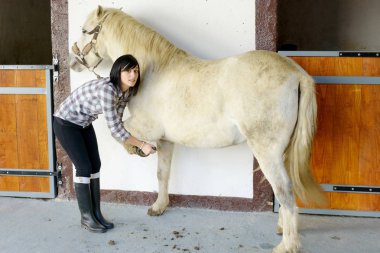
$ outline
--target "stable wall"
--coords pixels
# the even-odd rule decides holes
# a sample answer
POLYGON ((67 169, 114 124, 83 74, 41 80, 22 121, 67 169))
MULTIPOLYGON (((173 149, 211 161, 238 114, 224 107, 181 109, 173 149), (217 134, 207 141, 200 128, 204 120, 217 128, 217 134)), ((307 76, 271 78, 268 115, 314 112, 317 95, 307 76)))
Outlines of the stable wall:
MULTIPOLYGON (((189 0, 183 1, 167 0, 147 1, 149 0, 111 1, 69 0, 69 43, 70 47, 80 35, 81 27, 88 13, 96 8, 98 4, 109 7, 122 8, 126 12, 163 35, 177 46, 198 57, 208 59, 216 59, 255 49, 255 0, 228 1, 224 0, 189 0)), ((172 171, 169 189, 170 193, 185 195, 201 195, 253 198, 253 156, 246 143, 237 146, 220 149, 194 149, 176 145, 172 165, 172 171)), ((144 158, 128 155, 123 149, 111 136, 103 118, 101 117, 94 124, 97 134, 102 162, 101 179, 102 189, 113 189, 117 190, 154 192, 158 189, 156 174, 157 155, 144 158)), ((96 77, 87 71, 80 73, 70 71, 71 90, 88 80, 96 77)), ((100 66, 100 72, 102 76, 108 75, 111 62, 106 62, 100 66)))

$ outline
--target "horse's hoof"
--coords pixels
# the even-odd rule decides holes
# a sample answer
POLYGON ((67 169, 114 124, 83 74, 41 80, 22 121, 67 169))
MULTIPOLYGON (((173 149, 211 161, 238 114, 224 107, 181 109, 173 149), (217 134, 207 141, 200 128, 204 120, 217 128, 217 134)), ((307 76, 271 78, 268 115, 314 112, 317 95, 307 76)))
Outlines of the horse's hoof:
POLYGON ((298 246, 294 246, 293 248, 289 249, 285 249, 284 245, 282 244, 284 243, 281 243, 275 247, 272 251, 272 253, 300 253, 301 251, 300 252, 300 247, 298 246))
POLYGON ((159 216, 163 214, 165 212, 163 211, 159 211, 161 210, 156 211, 151 207, 150 209, 149 207, 147 214, 150 216, 159 216))
POLYGON ((281 226, 277 226, 276 229, 276 234, 278 235, 282 235, 283 233, 283 228, 281 226))

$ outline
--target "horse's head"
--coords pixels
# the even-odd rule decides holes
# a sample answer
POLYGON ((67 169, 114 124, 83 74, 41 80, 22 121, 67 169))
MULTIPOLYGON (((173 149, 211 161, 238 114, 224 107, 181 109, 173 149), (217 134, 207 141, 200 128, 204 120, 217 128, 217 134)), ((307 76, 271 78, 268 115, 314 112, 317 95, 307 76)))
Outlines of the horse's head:
POLYGON ((106 51, 104 47, 104 43, 98 42, 98 36, 101 36, 102 26, 104 21, 107 17, 106 11, 99 5, 98 8, 90 13, 82 27, 82 35, 80 39, 72 45, 72 51, 70 54, 70 68, 74 70, 79 72, 87 68, 91 71, 95 69, 106 56, 106 51))

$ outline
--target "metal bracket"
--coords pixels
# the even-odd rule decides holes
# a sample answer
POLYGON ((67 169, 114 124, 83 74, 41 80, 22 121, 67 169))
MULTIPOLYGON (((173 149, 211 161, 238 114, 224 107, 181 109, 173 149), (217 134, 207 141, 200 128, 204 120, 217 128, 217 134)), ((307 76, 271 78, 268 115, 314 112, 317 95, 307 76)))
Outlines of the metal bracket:
POLYGON ((380 52, 354 52, 342 51, 344 52, 339 52, 339 56, 342 57, 380 57, 380 52))
POLYGON ((0 175, 5 175, 22 176, 57 176, 57 172, 53 172, 35 171, 21 171, 13 170, 1 170, 0 173, 0 175))
POLYGON ((59 186, 60 184, 60 187, 63 183, 62 178, 62 163, 57 163, 56 171, 57 175, 57 182, 59 186))
POLYGON ((0 169, 0 175, 15 176, 23 176, 42 177, 56 177, 58 185, 62 185, 62 163, 56 165, 56 171, 52 172, 51 171, 31 170, 8 169, 0 169))
POLYGON ((59 73, 59 62, 57 54, 54 54, 53 57, 53 81, 56 82, 58 81, 59 73))
POLYGON ((334 193, 335 192, 348 192, 365 193, 380 193, 380 187, 372 187, 354 186, 333 186, 334 193))

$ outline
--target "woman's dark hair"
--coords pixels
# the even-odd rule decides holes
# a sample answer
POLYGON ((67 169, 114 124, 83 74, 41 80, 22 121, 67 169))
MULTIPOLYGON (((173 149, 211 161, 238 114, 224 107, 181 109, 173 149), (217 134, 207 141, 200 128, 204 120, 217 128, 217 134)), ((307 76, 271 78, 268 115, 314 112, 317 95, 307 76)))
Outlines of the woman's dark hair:
POLYGON ((139 88, 140 82, 140 70, 139 65, 135 57, 129 54, 118 57, 116 60, 113 64, 110 73, 110 80, 114 86, 120 87, 121 81, 121 71, 127 71, 137 66, 138 68, 138 78, 135 85, 133 87, 129 88, 129 97, 131 96, 135 96, 137 93, 139 88))

